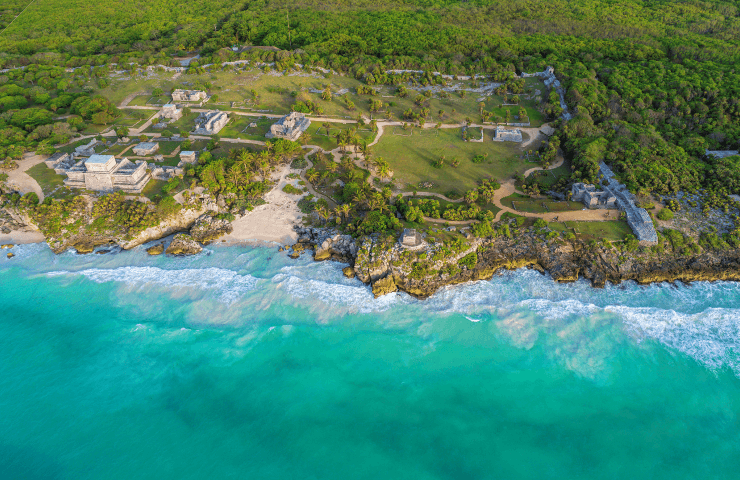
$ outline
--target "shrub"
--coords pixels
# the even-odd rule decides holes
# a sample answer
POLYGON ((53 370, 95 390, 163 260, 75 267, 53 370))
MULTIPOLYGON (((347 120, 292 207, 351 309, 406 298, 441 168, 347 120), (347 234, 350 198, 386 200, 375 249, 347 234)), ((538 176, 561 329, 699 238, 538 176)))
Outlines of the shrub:
POLYGON ((673 211, 668 208, 664 208, 657 214, 657 218, 661 220, 666 221, 670 220, 674 218, 674 214, 673 211))

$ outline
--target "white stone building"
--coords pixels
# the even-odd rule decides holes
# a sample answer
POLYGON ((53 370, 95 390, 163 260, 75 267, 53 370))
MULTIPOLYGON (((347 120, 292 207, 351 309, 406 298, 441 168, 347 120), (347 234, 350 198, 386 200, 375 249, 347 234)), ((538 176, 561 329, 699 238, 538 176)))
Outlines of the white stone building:
POLYGON ((132 148, 133 153, 138 156, 150 155, 156 152, 159 148, 159 144, 155 142, 142 142, 132 148))
POLYGON ((268 138, 284 138, 289 140, 296 141, 311 124, 310 120, 302 113, 296 112, 291 112, 290 114, 283 117, 277 122, 270 127, 270 131, 267 132, 265 136, 268 138))
POLYGON ((162 120, 168 120, 175 121, 181 118, 183 113, 181 108, 174 104, 165 104, 162 108, 160 112, 159 119, 162 120))
POLYGON ((177 89, 172 92, 172 98, 173 102, 198 102, 207 98, 206 92, 197 90, 187 90, 177 89))
POLYGON ((111 155, 92 155, 91 157, 66 170, 67 178, 64 182, 68 187, 77 188, 84 188, 97 191, 111 191, 122 190, 128 193, 140 193, 151 178, 151 174, 147 172, 148 162, 134 163, 125 158, 117 160, 111 155))
POLYGON ((522 143, 522 134, 520 129, 511 128, 507 128, 502 126, 497 126, 493 138, 494 141, 509 141, 518 143, 522 143))
POLYGON ((574 183, 571 192, 572 193, 571 200, 583 202, 588 208, 616 208, 616 197, 611 191, 597 191, 595 185, 580 183, 574 183))
POLYGON ((227 113, 219 111, 208 111, 210 112, 201 113, 195 122, 196 126, 194 133, 204 135, 212 135, 217 133, 228 123, 229 118, 227 113))
POLYGON ((94 154, 94 147, 97 145, 98 141, 92 138, 88 144, 79 146, 75 148, 75 156, 90 156, 94 154))
POLYGON ((63 174, 70 168, 74 165, 74 158, 72 154, 61 152, 57 152, 48 158, 44 161, 47 166, 52 169, 58 174, 63 174))
POLYGON ((181 151, 179 155, 182 162, 193 164, 191 163, 196 163, 197 159, 197 155, 195 151, 181 151))

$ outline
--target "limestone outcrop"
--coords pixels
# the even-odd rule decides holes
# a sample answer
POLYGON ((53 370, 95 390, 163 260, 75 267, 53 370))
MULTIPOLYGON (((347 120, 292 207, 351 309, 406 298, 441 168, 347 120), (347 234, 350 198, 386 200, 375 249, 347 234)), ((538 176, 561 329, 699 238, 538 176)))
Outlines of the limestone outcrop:
POLYGON ((202 246, 197 242, 188 234, 177 234, 167 248, 166 253, 170 255, 185 256, 199 254, 202 250, 202 246))
POLYGON ((192 238, 198 242, 206 245, 211 243, 222 236, 231 233, 233 230, 233 226, 228 220, 216 217, 210 214, 204 214, 199 217, 189 231, 192 238))
MULTIPOLYGON (((679 253, 663 253, 656 256, 649 248, 627 252, 608 245, 564 240, 547 241, 543 235, 530 230, 514 233, 513 238, 502 236, 494 238, 469 239, 455 250, 432 244, 419 251, 410 251, 401 247, 395 238, 376 235, 362 238, 359 245, 344 252, 352 266, 343 270, 349 278, 353 274, 362 282, 370 285, 375 297, 400 290, 420 298, 426 298, 444 286, 489 279, 498 272, 526 267, 549 275, 557 282, 573 282, 579 279, 588 279, 594 287, 604 287, 608 281, 615 284, 630 280, 643 284, 656 282, 729 280, 740 281, 740 249, 712 250, 690 256, 679 253)), ((323 244, 337 235, 334 230, 302 229, 300 241, 315 246, 317 252, 328 252, 342 243, 323 244)), ((340 261, 343 256, 331 254, 330 258, 340 261)))
POLYGON ((160 243, 150 247, 146 250, 148 254, 152 256, 160 255, 165 252, 164 251, 164 243, 160 243))

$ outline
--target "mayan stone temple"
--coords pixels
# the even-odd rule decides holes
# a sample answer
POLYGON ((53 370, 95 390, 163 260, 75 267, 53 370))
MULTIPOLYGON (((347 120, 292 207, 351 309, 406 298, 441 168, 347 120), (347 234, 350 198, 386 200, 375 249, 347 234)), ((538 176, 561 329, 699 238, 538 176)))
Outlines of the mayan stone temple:
POLYGON ((207 96, 206 92, 197 90, 187 90, 177 89, 172 92, 172 98, 173 102, 198 102, 205 99, 207 96))
POLYGON ((151 174, 147 172, 148 162, 134 163, 125 158, 118 160, 112 155, 100 155, 96 154, 66 170, 67 178, 64 182, 68 187, 77 188, 83 188, 98 191, 112 191, 121 190, 127 193, 140 193, 151 178, 151 174))
POLYGON ((497 126, 493 138, 494 141, 509 141, 518 143, 522 143, 522 134, 520 129, 506 128, 501 126, 497 126))
POLYGON ((290 114, 283 117, 277 122, 270 127, 270 131, 265 134, 266 138, 284 138, 290 140, 295 141, 301 136, 304 131, 308 129, 311 123, 309 119, 302 113, 296 112, 291 112, 290 114))

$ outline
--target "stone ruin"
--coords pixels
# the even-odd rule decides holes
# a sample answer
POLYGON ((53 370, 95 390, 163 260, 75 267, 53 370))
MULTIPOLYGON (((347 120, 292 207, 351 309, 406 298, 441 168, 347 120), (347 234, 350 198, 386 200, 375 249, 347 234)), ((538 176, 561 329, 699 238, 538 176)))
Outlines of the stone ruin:
POLYGON ((601 173, 604 177, 606 181, 603 188, 615 196, 617 206, 626 213, 628 224, 639 241, 644 244, 657 244, 658 240, 657 233, 651 218, 646 210, 637 206, 634 197, 625 186, 619 183, 611 169, 602 161, 600 164, 601 173))
POLYGON ((522 134, 520 129, 508 128, 500 126, 497 126, 494 133, 493 140, 502 142, 503 141, 509 141, 518 143, 522 143, 522 134))
POLYGON ((133 163, 125 158, 118 160, 112 155, 93 155, 88 159, 82 161, 66 170, 67 178, 64 182, 70 188, 84 188, 97 191, 109 191, 122 190, 128 193, 140 193, 151 178, 151 174, 147 172, 148 163, 144 162, 133 163))
POLYGON ((187 90, 177 89, 172 92, 172 98, 173 102, 198 102, 207 98, 206 92, 197 90, 187 90))
POLYGON ((401 247, 408 249, 419 249, 424 247, 425 243, 420 233, 415 229, 404 229, 404 230, 399 240, 401 247))
POLYGON ((218 133, 227 123, 229 119, 227 114, 224 112, 214 110, 202 113, 201 113, 195 122, 196 126, 193 133, 204 135, 212 135, 218 133))
POLYGON ((63 174, 70 168, 75 165, 74 156, 68 153, 61 152, 57 152, 48 158, 44 162, 48 168, 52 169, 58 174, 63 174))
POLYGON ((581 183, 574 183, 571 190, 572 195, 571 199, 574 201, 578 201, 583 202, 588 208, 614 208, 616 205, 616 197, 610 191, 597 191, 595 186, 593 185, 581 183))
POLYGON ((168 120, 175 121, 181 118, 184 111, 175 104, 165 104, 162 108, 160 112, 159 117, 160 121, 164 120, 168 120))
POLYGON ((76 156, 90 156, 95 154, 94 148, 98 143, 97 139, 92 139, 88 144, 75 147, 75 152, 74 152, 76 156))
POLYGON ((736 150, 713 151, 708 150, 707 149, 705 153, 707 156, 711 156, 720 159, 725 158, 731 156, 740 155, 740 151, 736 150))
POLYGON ((563 110, 562 117, 566 121, 571 119, 572 117, 564 98, 564 89, 559 81, 555 76, 553 66, 548 66, 544 71, 531 74, 523 73, 521 77, 539 77, 543 78, 545 86, 555 89, 559 96, 560 105, 563 110))
POLYGON ((302 113, 296 112, 291 112, 291 113, 283 117, 270 127, 270 130, 264 135, 268 138, 284 138, 290 140, 295 141, 301 136, 304 131, 308 129, 311 123, 309 119, 302 113))
POLYGON ((188 164, 192 164, 196 163, 197 159, 197 155, 195 151, 181 151, 179 155, 181 160, 180 164, 186 163, 188 164))
POLYGON ((155 142, 142 142, 132 148, 133 153, 138 156, 144 156, 152 154, 159 150, 159 144, 155 142))

